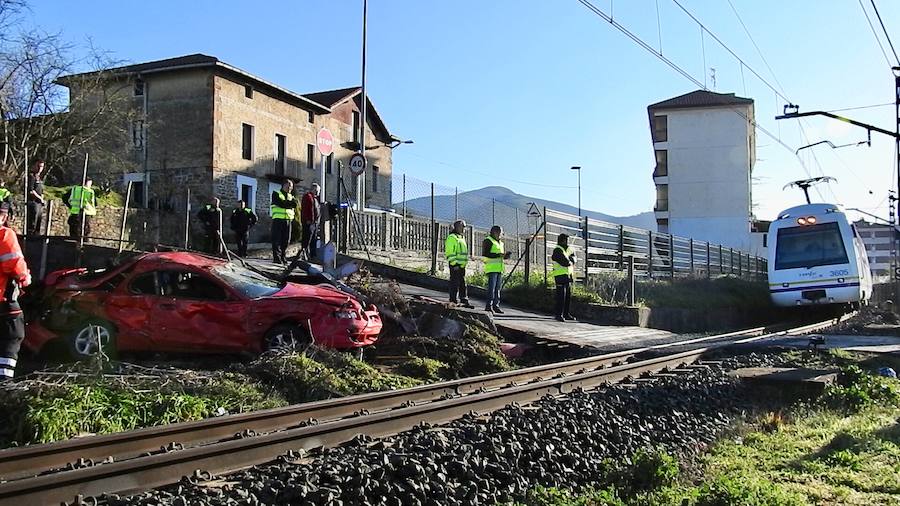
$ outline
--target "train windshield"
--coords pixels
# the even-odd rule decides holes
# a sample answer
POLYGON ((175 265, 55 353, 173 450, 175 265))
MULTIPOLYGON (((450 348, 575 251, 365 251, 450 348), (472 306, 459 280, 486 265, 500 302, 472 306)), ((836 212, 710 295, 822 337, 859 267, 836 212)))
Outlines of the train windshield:
POLYGON ((848 263, 848 258, 838 223, 833 222, 814 225, 778 229, 775 265, 775 270, 781 270, 797 268, 807 268, 826 265, 844 264, 848 263))

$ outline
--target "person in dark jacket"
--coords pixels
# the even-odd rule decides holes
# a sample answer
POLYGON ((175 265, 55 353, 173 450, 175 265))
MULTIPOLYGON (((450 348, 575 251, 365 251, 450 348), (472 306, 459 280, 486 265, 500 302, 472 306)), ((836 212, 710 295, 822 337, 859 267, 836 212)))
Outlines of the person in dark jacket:
POLYGON ((206 252, 217 256, 222 254, 222 243, 221 239, 222 223, 222 211, 220 207, 220 200, 217 198, 213 198, 212 203, 204 206, 198 213, 198 218, 203 226, 204 234, 204 249, 206 252))
POLYGON ((29 186, 28 191, 26 209, 28 230, 25 232, 30 235, 38 235, 42 233, 42 229, 45 201, 43 194, 44 190, 43 175, 45 164, 44 160, 38 159, 33 164, 31 170, 32 171, 28 181, 29 186))
POLYGON ((282 185, 281 189, 272 193, 270 210, 272 219, 271 234, 273 257, 273 262, 277 264, 286 264, 286 251, 290 242, 291 236, 291 224, 294 220, 297 202, 293 194, 293 181, 289 180, 285 180, 282 185))
POLYGON ((484 271, 487 275, 488 279, 488 299, 486 304, 485 311, 489 313, 501 314, 505 313, 499 308, 501 287, 501 280, 504 269, 503 261, 510 258, 512 252, 505 252, 504 244, 502 240, 502 227, 495 225, 490 229, 490 233, 483 242, 482 247, 482 255, 484 258, 484 271))
POLYGON ((307 258, 311 260, 316 258, 319 222, 320 218, 320 204, 319 200, 320 190, 319 184, 313 183, 310 190, 302 196, 301 207, 301 224, 302 228, 301 249, 307 251, 307 258))
POLYGON ((557 244, 554 248, 551 259, 553 267, 550 274, 554 278, 556 298, 555 317, 557 321, 575 320, 575 317, 570 314, 571 290, 571 285, 574 281, 574 267, 576 263, 576 257, 568 243, 568 234, 559 234, 557 244))
POLYGON ((258 218, 252 209, 248 208, 245 201, 240 200, 237 208, 233 210, 230 219, 230 227, 235 232, 238 254, 242 258, 247 257, 247 249, 250 229, 257 224, 258 218))

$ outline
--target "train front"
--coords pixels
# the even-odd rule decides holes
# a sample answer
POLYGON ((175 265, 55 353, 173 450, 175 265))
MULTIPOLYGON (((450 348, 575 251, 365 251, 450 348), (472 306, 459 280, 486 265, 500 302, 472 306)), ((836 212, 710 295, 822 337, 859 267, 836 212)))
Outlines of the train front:
POLYGON ((769 229, 769 290, 773 302, 779 306, 856 303, 867 296, 861 294, 861 269, 868 268, 861 242, 841 210, 834 204, 809 204, 791 208, 781 213, 769 229))

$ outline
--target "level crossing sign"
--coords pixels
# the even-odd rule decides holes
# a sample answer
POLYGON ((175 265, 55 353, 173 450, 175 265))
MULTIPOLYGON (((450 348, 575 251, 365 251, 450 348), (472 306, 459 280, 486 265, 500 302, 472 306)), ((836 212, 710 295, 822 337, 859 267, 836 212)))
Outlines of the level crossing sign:
POLYGON ((349 170, 354 176, 358 176, 362 175, 365 171, 367 163, 366 157, 362 153, 358 152, 352 155, 349 161, 349 170))

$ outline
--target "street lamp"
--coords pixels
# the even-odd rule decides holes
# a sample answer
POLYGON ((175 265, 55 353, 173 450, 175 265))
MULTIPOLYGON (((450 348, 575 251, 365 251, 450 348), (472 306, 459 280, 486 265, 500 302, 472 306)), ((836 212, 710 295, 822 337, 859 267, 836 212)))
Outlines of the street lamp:
POLYGON ((581 171, 581 166, 574 166, 570 169, 578 171, 578 215, 581 216, 581 183, 580 179, 581 171))
POLYGON ((396 137, 392 136, 391 141, 389 144, 384 144, 388 147, 393 150, 394 149, 402 144, 412 144, 415 142, 412 140, 402 140, 396 137))

